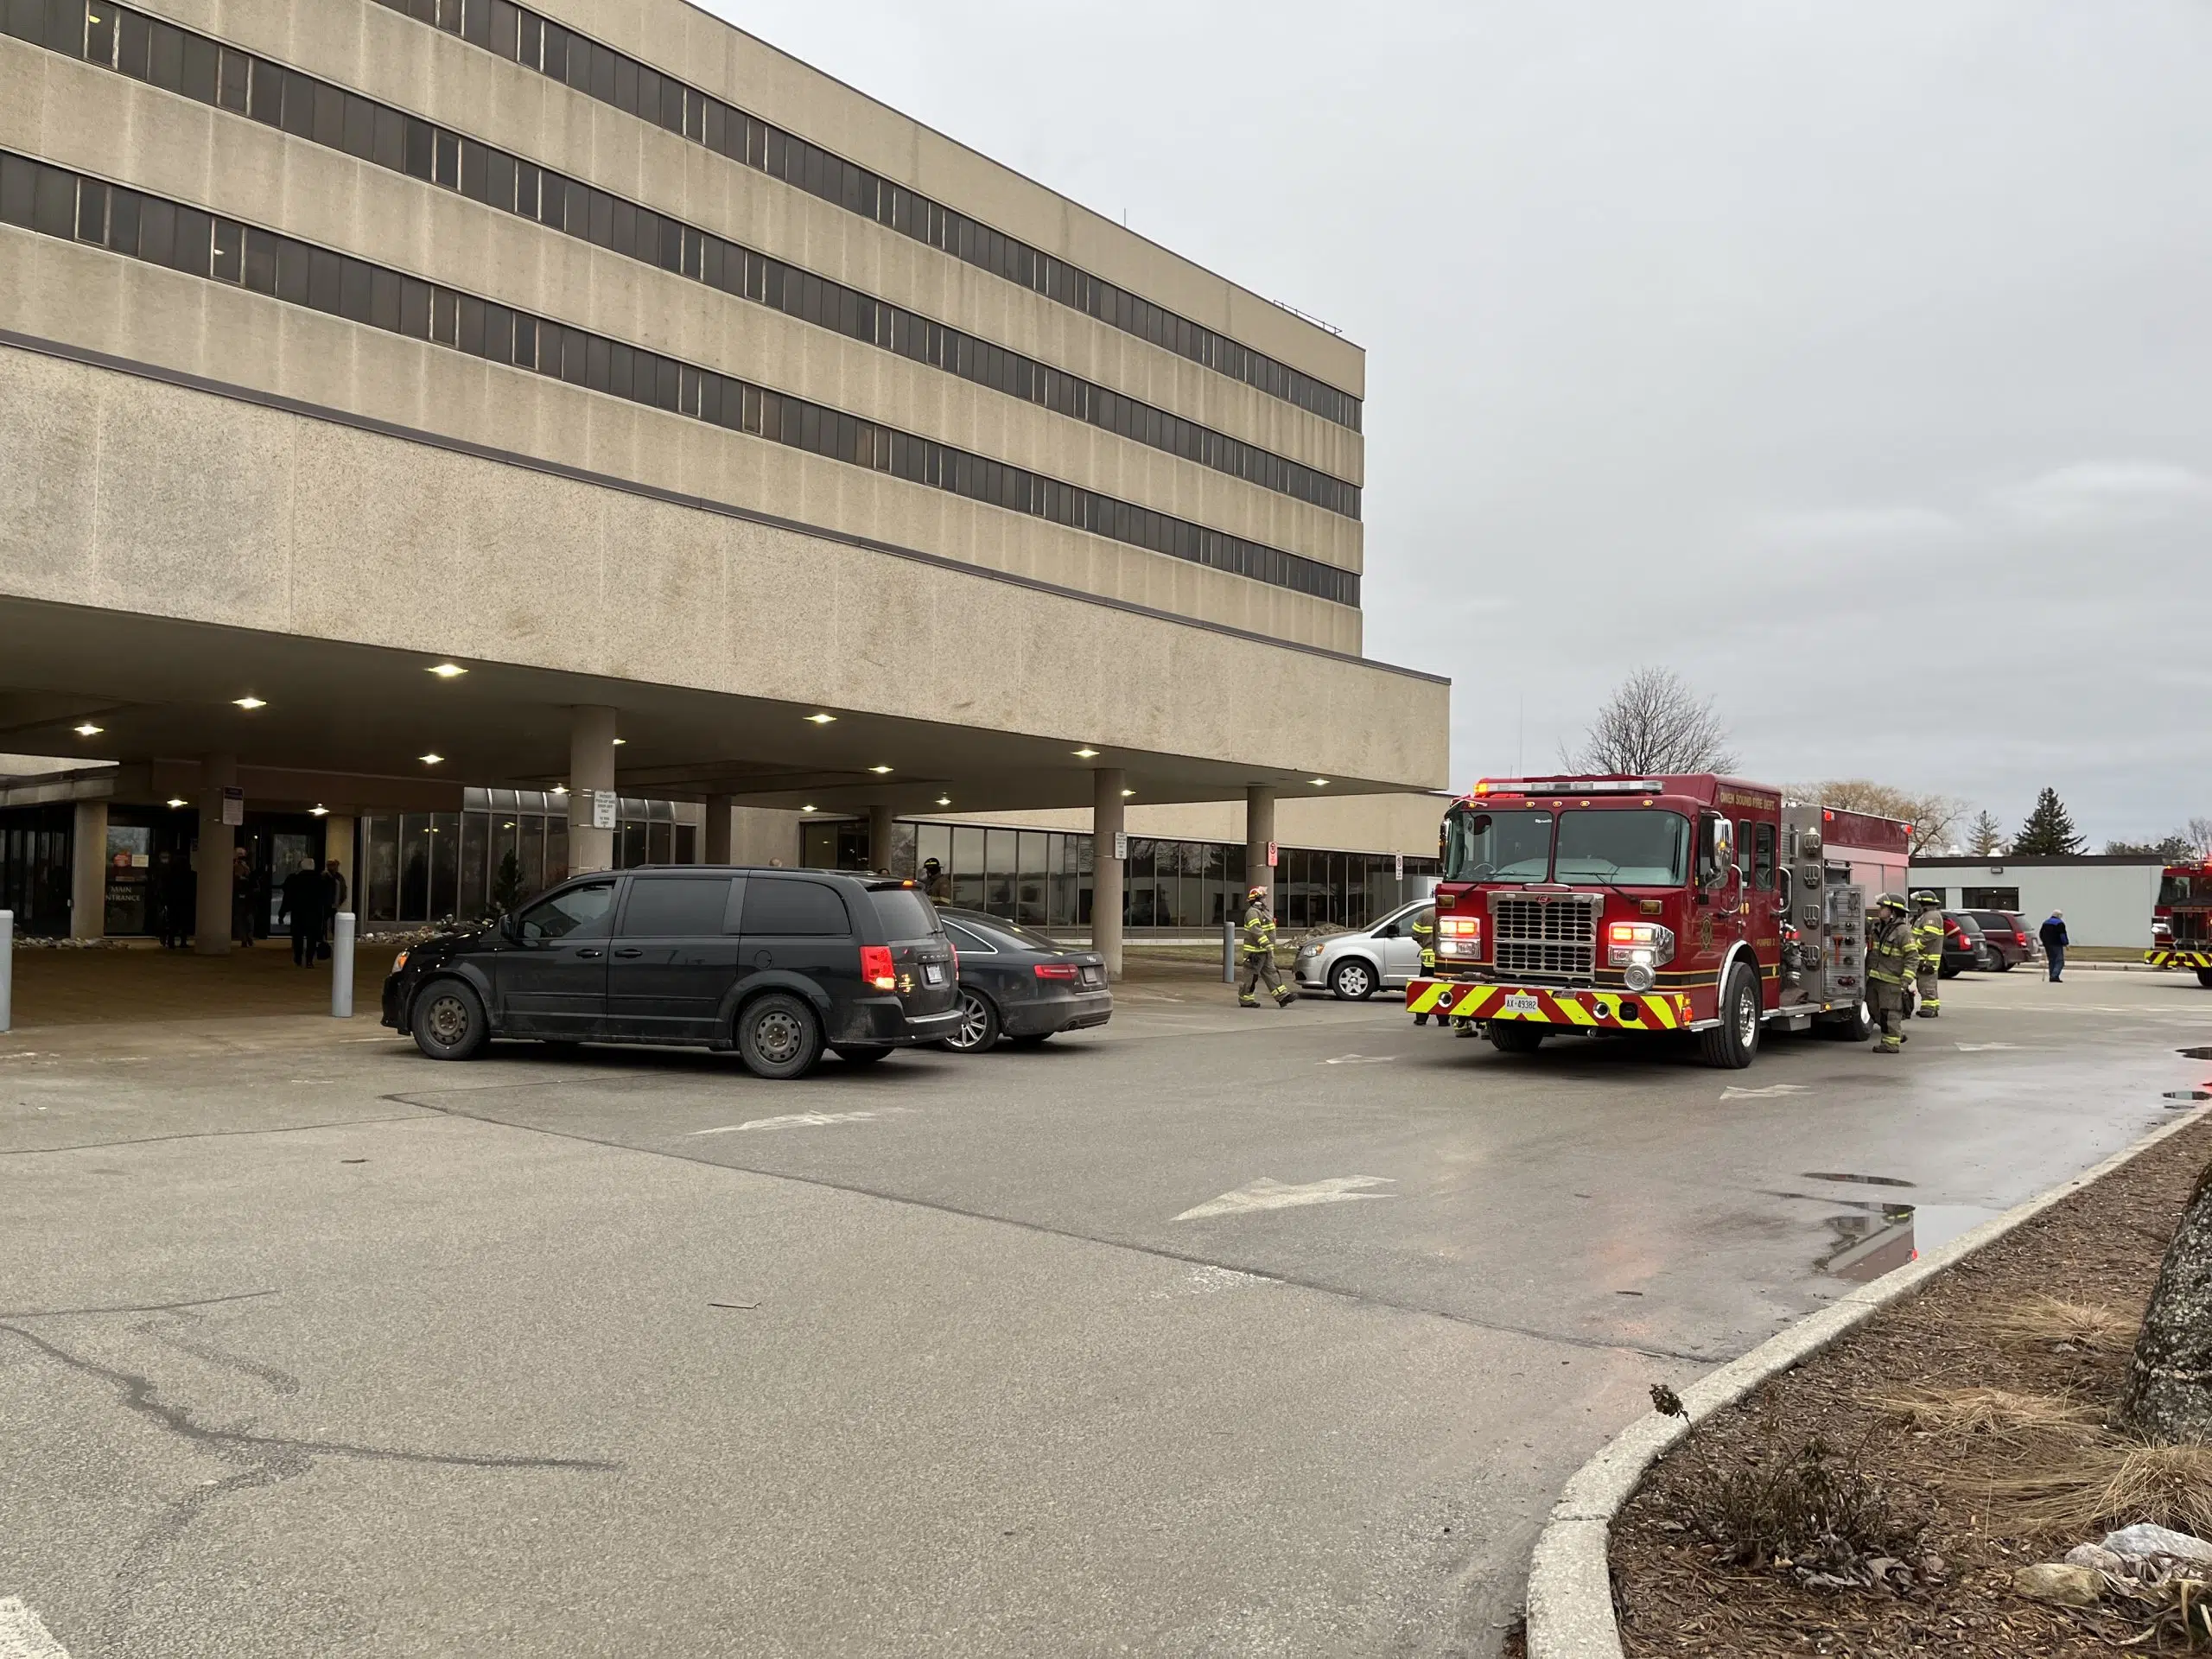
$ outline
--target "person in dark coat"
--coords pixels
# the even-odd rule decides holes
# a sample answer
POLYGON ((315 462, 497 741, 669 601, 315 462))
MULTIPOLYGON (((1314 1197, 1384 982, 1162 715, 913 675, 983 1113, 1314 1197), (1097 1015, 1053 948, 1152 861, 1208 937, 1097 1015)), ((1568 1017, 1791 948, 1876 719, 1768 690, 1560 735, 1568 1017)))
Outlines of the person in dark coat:
POLYGON ((298 871, 287 877, 282 889, 280 917, 289 921, 295 963, 303 967, 314 967, 321 949, 330 890, 327 876, 312 860, 303 860, 298 871))
POLYGON ((2039 929, 2039 938, 2048 958, 2049 980, 2052 982, 2061 982, 2066 949, 2070 942, 2061 911, 2055 910, 2039 929))
POLYGON ((234 849, 232 872, 232 928, 233 943, 243 947, 251 947, 255 944, 257 932, 254 918, 256 889, 255 873, 245 848, 234 849))
POLYGON ((323 877, 326 891, 326 929, 323 941, 319 949, 319 956, 327 960, 331 953, 330 945, 335 915, 345 907, 349 888, 339 861, 332 858, 325 866, 323 877))

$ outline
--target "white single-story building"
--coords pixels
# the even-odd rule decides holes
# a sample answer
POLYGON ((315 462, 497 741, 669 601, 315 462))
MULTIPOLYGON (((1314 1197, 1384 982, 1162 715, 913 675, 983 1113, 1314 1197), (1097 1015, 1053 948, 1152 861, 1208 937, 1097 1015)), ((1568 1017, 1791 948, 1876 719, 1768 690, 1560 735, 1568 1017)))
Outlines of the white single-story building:
POLYGON ((2149 947, 2153 910, 2164 864, 2157 855, 1992 856, 1919 857, 1910 867, 1910 887, 1940 892, 1946 907, 1958 911, 1986 908, 2021 912, 2031 931, 2056 910, 2063 912, 2071 941, 2076 946, 2149 947))

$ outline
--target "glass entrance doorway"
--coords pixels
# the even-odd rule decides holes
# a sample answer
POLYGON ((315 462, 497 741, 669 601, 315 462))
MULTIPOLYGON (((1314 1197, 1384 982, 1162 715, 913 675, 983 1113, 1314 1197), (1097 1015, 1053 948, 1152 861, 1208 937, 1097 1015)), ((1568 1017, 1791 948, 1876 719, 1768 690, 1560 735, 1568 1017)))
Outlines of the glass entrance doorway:
POLYGON ((236 845, 245 851, 250 886, 245 898, 256 938, 268 938, 281 930, 277 918, 283 905, 283 883, 308 860, 320 866, 325 860, 322 822, 308 814, 248 813, 243 827, 236 831, 236 845))

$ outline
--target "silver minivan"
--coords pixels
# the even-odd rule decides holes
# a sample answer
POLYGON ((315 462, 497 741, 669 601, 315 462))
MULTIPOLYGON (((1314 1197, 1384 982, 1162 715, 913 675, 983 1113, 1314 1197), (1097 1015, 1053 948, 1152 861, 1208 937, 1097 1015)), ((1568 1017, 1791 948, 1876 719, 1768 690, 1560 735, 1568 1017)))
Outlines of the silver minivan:
POLYGON ((1295 961, 1294 973, 1300 987, 1312 990, 1327 989, 1340 1000, 1363 1001, 1379 989, 1403 988, 1421 972, 1421 947, 1411 931, 1414 918, 1431 900, 1420 899, 1399 908, 1365 929, 1348 931, 1302 944, 1295 961))

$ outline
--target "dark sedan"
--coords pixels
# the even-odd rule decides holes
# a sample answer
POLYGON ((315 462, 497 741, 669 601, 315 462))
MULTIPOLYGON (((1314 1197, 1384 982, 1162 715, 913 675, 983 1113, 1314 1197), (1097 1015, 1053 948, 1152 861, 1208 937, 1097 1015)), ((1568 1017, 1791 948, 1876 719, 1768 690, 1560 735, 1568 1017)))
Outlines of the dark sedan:
POLYGON ((1980 925, 1971 915, 1948 912, 1944 913, 1944 935, 1939 974, 1943 978, 1955 977, 1963 971, 1983 969, 1990 965, 1986 958, 1987 949, 1980 925))
POLYGON ((1112 998, 1101 955, 1070 947, 1003 918, 969 910, 939 907, 938 913, 957 952, 961 1016, 957 1030, 943 1040, 943 1047, 963 1053, 986 1051, 1003 1039, 1017 1046, 1034 1046, 1061 1032, 1104 1025, 1112 1014, 1112 998))

